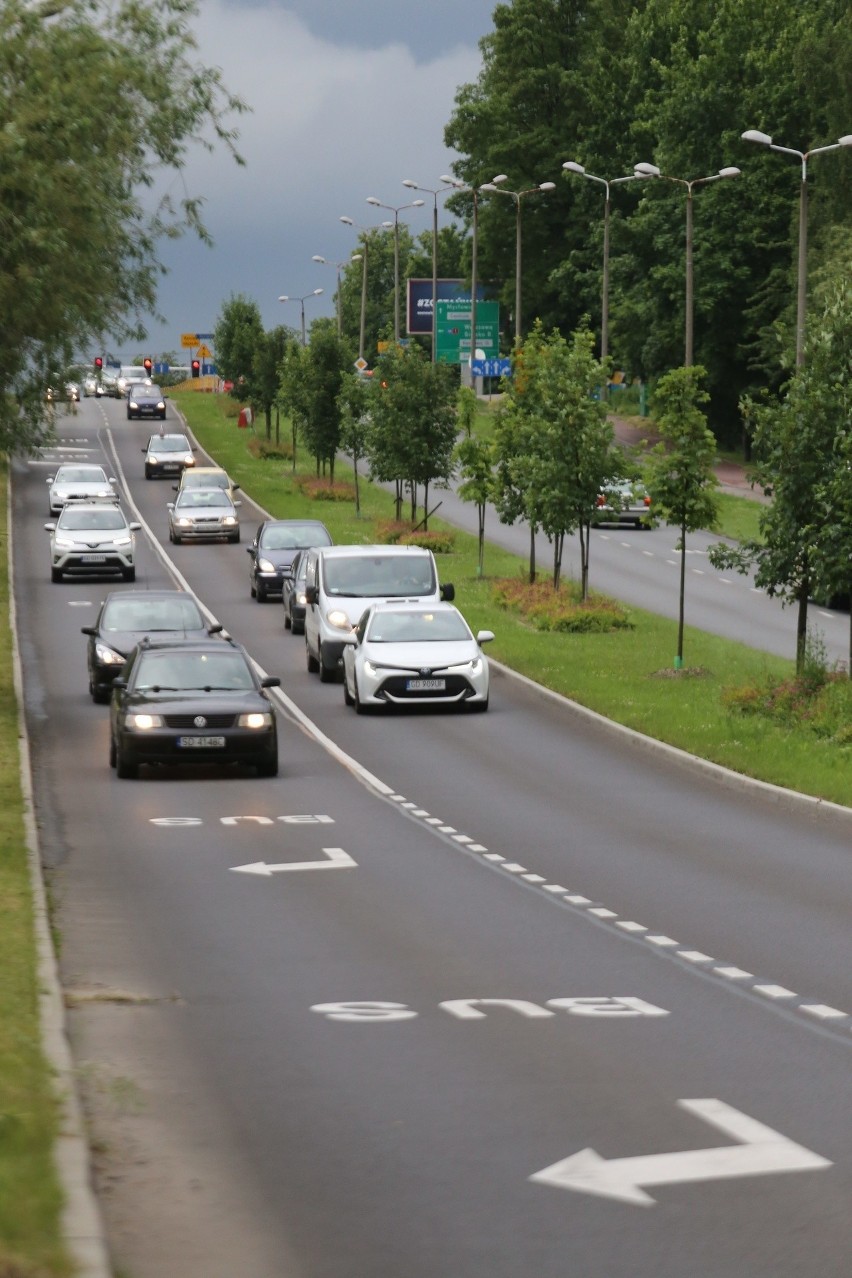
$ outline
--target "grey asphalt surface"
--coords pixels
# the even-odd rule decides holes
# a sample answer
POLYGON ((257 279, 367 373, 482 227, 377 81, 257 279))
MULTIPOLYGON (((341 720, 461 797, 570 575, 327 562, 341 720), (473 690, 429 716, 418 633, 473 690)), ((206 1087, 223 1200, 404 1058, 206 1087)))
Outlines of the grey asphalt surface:
MULTIPOLYGON (((489 715, 403 714, 358 718, 343 706, 342 689, 306 675, 302 641, 284 632, 281 606, 250 601, 245 546, 174 547, 171 557, 202 600, 269 672, 282 675, 282 776, 160 773, 120 783, 107 766, 106 709, 89 702, 81 633, 107 587, 97 582, 49 583, 43 462, 14 464, 18 610, 42 847, 57 905, 72 1039, 95 1132, 107 1136, 95 1168, 116 1262, 136 1275, 280 1277, 589 1275, 840 1278, 850 1253, 852 1026, 849 819, 735 790, 670 761, 509 676, 496 676, 489 715), (652 1208, 532 1182, 533 1174, 586 1147, 611 1160, 731 1144, 678 1102, 713 1097, 829 1161, 823 1169, 651 1186, 652 1208), (232 868, 263 859, 275 864, 327 860, 326 848, 344 848, 354 867, 248 876, 232 868), (552 999, 643 999, 640 1014, 588 1015, 588 1005, 550 1006, 552 999), (330 1005, 366 1001, 398 1006, 344 1021, 330 1005), (333 756, 316 734, 324 734, 356 764, 333 756)), ((121 421, 119 405, 86 403, 61 429, 72 445, 119 461, 139 509, 165 550, 168 484, 141 480, 140 442, 148 426, 121 421)), ((167 584, 164 566, 142 537, 137 586, 167 584)), ((242 542, 250 540, 253 510, 245 503, 242 542)))

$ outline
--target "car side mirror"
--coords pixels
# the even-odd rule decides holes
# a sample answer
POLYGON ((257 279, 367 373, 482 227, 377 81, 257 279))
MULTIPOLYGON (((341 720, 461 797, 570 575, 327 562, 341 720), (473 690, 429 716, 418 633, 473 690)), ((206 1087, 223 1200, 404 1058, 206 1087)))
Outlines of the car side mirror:
POLYGON ((127 679, 121 676, 119 676, 113 680, 113 688, 127 688, 127 679))
POLYGON ((49 522, 44 524, 44 528, 48 531, 54 531, 56 526, 54 522, 49 522))
POLYGON ((251 556, 255 556, 257 552, 256 547, 252 546, 247 546, 245 549, 247 554, 251 556))
POLYGON ((130 530, 135 532, 141 530, 142 525, 139 521, 134 521, 129 524, 130 530))
POLYGON ((52 476, 47 478, 45 482, 48 484, 52 484, 54 481, 55 477, 52 476))
POLYGON ((175 508, 176 503, 172 502, 168 502, 167 505, 167 509, 172 510, 176 509, 175 508))
POLYGON ((179 492, 179 485, 177 484, 173 484, 172 487, 173 491, 177 492, 178 490, 179 492))
POLYGON ((349 645, 354 646, 358 644, 359 638, 355 631, 350 631, 343 634, 342 638, 344 645, 349 645))
POLYGON ((455 597, 454 585, 450 583, 446 583, 440 587, 440 597, 443 601, 452 602, 455 597))
POLYGON ((208 627, 207 630, 208 634, 213 635, 221 633, 223 631, 223 627, 221 623, 217 623, 208 627))
POLYGON ((93 637, 97 635, 97 628, 89 626, 81 627, 81 631, 84 635, 93 636, 93 637))
POLYGON ((482 630, 477 633, 476 638, 478 644, 481 645, 493 641, 495 637, 493 632, 489 630, 482 630))
POLYGON ((237 508, 241 507, 242 503, 240 500, 236 500, 231 504, 233 504, 235 508, 237 508))
POLYGON ((147 447, 143 447, 140 451, 144 454, 147 453, 148 449, 147 447))
POLYGON ((278 687, 281 685, 281 680, 279 676, 266 676, 261 681, 261 687, 265 688, 278 687))
POLYGON ((114 486, 117 482, 117 478, 115 477, 109 477, 109 478, 108 482, 114 486))
POLYGON ((316 585, 307 585, 305 591, 306 601, 308 604, 315 605, 318 601, 318 591, 316 585))
POLYGON ((238 483, 233 483, 232 486, 233 490, 236 491, 240 489, 241 485, 238 483))

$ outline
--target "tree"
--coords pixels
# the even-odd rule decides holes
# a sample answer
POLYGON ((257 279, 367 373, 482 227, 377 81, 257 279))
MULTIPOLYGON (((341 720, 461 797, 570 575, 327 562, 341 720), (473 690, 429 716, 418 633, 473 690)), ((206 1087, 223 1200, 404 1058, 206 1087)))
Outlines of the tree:
POLYGON ((359 462, 367 455, 369 436, 372 424, 371 409, 373 389, 371 383, 357 374, 344 373, 337 399, 337 405, 340 421, 340 448, 352 457, 355 486, 355 503, 356 515, 360 516, 359 462))
MULTIPOLYGON (((286 351, 288 342, 294 340, 295 334, 286 326, 281 325, 260 334, 253 356, 251 382, 256 393, 258 407, 264 412, 267 440, 272 438, 272 408, 277 407, 280 389, 280 367, 286 351)), ((279 424, 276 416, 276 444, 279 440, 279 424)))
POLYGON ((478 556, 477 575, 482 577, 484 569, 485 521, 487 504, 492 494, 494 457, 493 446, 489 441, 467 433, 457 442, 455 456, 461 480, 457 493, 461 499, 476 504, 478 516, 478 556))
POLYGON ((261 389, 256 380, 256 355, 264 343, 265 335, 258 304, 242 295, 232 295, 223 306, 215 326, 214 335, 218 371, 222 378, 233 383, 231 394, 234 398, 247 402, 257 409, 262 404, 261 389))
POLYGON ((195 143, 212 149, 211 137, 237 156, 227 118, 245 107, 225 90, 219 71, 197 65, 192 30, 198 7, 194 0, 70 0, 47 7, 22 0, 5 0, 0 11, 0 187, 3 231, 0 241, 0 386, 0 449, 29 449, 45 439, 44 385, 58 383, 75 352, 103 348, 105 333, 117 340, 143 336, 142 317, 156 310, 159 242, 190 230, 207 239, 197 196, 188 194, 177 204, 169 194, 195 143))
POLYGON ((292 468, 296 470, 298 436, 300 429, 307 418, 308 413, 307 390, 307 365, 308 359, 307 348, 302 346, 299 340, 294 339, 288 343, 280 368, 279 400, 291 417, 292 468))
POLYGON ((335 323, 329 319, 319 319, 312 324, 310 344, 305 348, 306 354, 299 367, 302 385, 299 397, 300 409, 300 429, 306 443, 316 460, 317 474, 328 466, 329 482, 333 484, 335 460, 340 443, 341 420, 338 398, 342 386, 346 368, 350 365, 348 344, 338 336, 335 323))
POLYGON ((661 440, 652 450, 645 475, 654 519, 679 528, 678 548, 680 552, 679 610, 676 667, 682 666, 685 599, 686 536, 688 532, 715 528, 718 504, 714 490, 718 483, 713 469, 716 453, 716 442, 701 407, 710 399, 702 384, 707 374, 702 367, 694 365, 675 369, 660 379, 655 394, 656 428, 661 440))

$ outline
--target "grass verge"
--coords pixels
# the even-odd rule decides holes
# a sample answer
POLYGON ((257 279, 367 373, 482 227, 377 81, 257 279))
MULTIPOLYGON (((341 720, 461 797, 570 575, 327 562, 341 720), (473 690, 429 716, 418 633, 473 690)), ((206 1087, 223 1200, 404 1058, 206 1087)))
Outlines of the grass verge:
MULTIPOLYGON (((675 673, 676 622, 635 608, 626 608, 632 627, 606 634, 542 631, 496 601, 494 579, 522 577, 526 561, 488 545, 483 578, 477 575, 477 539, 455 529, 454 551, 438 556, 441 578, 456 585, 456 601, 474 629, 492 629, 497 636, 489 654, 528 677, 618 722, 744 774, 852 807, 852 755, 848 746, 817 737, 802 726, 776 722, 759 715, 741 713, 725 704, 728 689, 791 679, 793 662, 687 627, 684 646, 685 670, 675 673)), ((361 481, 361 518, 356 518, 352 503, 311 501, 294 480, 300 475, 314 473, 313 461, 304 452, 296 460, 256 458, 247 445, 253 432, 237 428, 232 406, 212 395, 176 394, 174 398, 200 442, 248 493, 275 516, 321 518, 337 543, 368 543, 376 537, 376 522, 391 519, 391 495, 361 481)), ((351 471, 338 463, 335 477, 351 479, 351 471)), ((744 506, 755 505, 746 499, 727 498, 744 506)), ((430 528, 447 527, 431 518, 430 528)))
MULTIPOLYGON (((73 1270, 61 1238, 61 1192, 53 1162, 53 1147, 57 1135, 58 1111, 50 1069, 42 1051, 33 909, 22 811, 17 710, 13 683, 11 632, 9 626, 9 583, 7 558, 0 556, 0 610, 6 621, 0 629, 0 936, 3 942, 0 969, 0 1275, 4 1278, 37 1278, 69 1275, 73 1270)), ((0 528, 7 528, 7 464, 0 460, 0 528)))

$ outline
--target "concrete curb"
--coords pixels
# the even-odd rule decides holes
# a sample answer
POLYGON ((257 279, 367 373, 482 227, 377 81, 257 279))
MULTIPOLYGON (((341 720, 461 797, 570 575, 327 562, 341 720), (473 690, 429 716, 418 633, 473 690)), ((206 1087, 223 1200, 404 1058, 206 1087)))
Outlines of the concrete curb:
POLYGON ((64 1002, 50 927, 33 798, 30 748, 24 711, 23 678, 17 633, 14 591, 11 474, 7 478, 7 560, 9 576, 9 623, 11 632, 13 681, 18 716, 20 781, 24 801, 23 815, 33 906, 42 1047, 55 1076, 61 1126, 53 1155, 63 1195, 62 1233, 75 1264, 77 1278, 112 1278, 103 1220, 92 1184, 90 1153, 67 1033, 64 1002))

